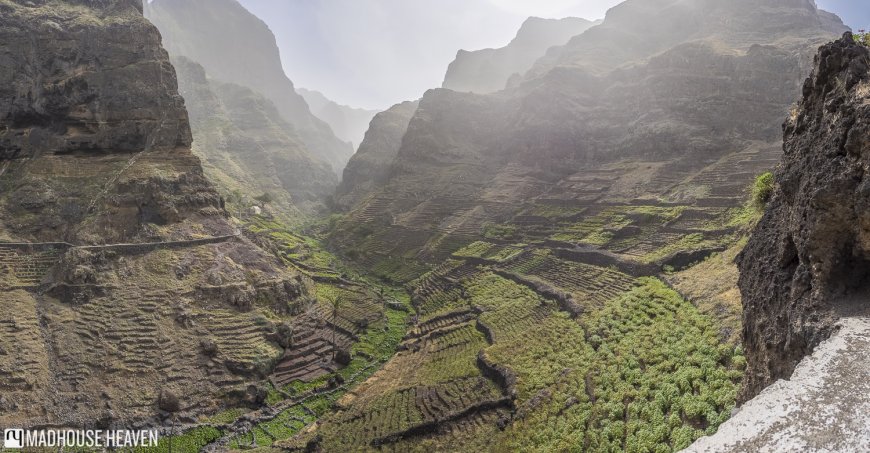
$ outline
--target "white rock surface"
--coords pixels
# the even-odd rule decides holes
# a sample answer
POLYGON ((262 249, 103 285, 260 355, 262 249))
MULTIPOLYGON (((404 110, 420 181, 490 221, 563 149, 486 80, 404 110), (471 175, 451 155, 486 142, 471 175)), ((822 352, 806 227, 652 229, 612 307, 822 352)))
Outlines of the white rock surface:
POLYGON ((780 380, 763 391, 760 395, 743 405, 733 417, 721 426, 715 435, 701 438, 684 452, 750 452, 754 453, 809 452, 870 452, 870 317, 842 318, 839 330, 800 363, 790 380, 780 380))

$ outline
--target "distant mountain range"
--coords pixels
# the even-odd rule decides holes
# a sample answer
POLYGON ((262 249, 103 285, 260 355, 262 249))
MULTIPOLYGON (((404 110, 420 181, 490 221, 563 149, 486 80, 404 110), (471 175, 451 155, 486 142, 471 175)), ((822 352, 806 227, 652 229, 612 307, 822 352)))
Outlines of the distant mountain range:
POLYGON ((579 18, 545 19, 531 17, 523 23, 515 38, 507 46, 497 49, 486 49, 474 51, 459 50, 455 59, 449 66, 442 87, 453 90, 480 93, 490 93, 504 89, 512 77, 520 78, 550 47, 565 44, 568 40, 600 22, 594 22, 579 18))
POLYGON ((342 140, 353 144, 355 150, 362 141, 372 119, 379 111, 362 109, 339 104, 329 99, 320 92, 297 87, 296 91, 305 99, 314 115, 329 124, 336 136, 342 140))

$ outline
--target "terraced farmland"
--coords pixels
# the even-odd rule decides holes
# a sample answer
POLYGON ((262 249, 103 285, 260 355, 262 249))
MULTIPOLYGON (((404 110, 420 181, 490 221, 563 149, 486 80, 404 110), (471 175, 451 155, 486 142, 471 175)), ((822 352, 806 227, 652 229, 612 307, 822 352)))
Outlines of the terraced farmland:
MULTIPOLYGON (((304 448, 316 445, 328 452, 348 446, 359 450, 404 451, 422 448, 446 449, 472 445, 495 451, 557 451, 585 446, 594 451, 624 449, 639 443, 657 448, 675 449, 720 424, 731 410, 741 374, 742 357, 733 346, 720 345, 714 324, 657 279, 634 279, 608 269, 598 271, 617 277, 623 289, 576 319, 528 287, 483 269, 462 280, 459 287, 469 306, 461 310, 446 308, 413 328, 405 340, 400 352, 371 378, 339 403, 337 412, 319 421, 316 431, 301 435, 284 446, 304 448), (465 395, 446 409, 419 395, 438 395, 440 402, 449 397, 448 388, 464 388, 465 395), (469 438, 469 434, 486 432, 490 437, 485 441, 469 438)), ((528 272, 536 267, 520 261, 514 270, 528 272)), ((560 263, 556 258, 544 255, 540 262, 560 263)), ((430 295, 453 290, 429 288, 430 295)), ((442 268, 441 275, 458 267, 442 268)))
MULTIPOLYGON (((559 181, 536 184, 535 179, 510 170, 496 176, 475 207, 467 199, 456 202, 454 212, 443 212, 443 204, 425 203, 404 217, 380 218, 351 258, 376 269, 398 269, 408 261, 421 265, 401 276, 410 293, 415 316, 397 355, 338 405, 336 412, 284 445, 293 448, 320 448, 330 452, 345 444, 362 451, 453 451, 471 448, 483 451, 676 451, 718 426, 731 412, 745 361, 730 339, 735 318, 716 315, 706 300, 687 301, 659 279, 695 265, 736 244, 753 216, 745 191, 753 177, 778 158, 778 149, 752 144, 743 151, 703 161, 619 162, 582 170, 559 181), (505 398, 496 407, 460 412, 460 416, 434 422, 412 409, 407 395, 431 391, 432 386, 471 378, 485 379, 505 398), (419 219, 440 228, 417 230, 417 242, 407 240, 419 219), (511 204, 510 184, 522 185, 522 202, 511 204), (431 252, 442 242, 451 243, 449 254, 431 252), (377 416, 392 423, 367 430, 377 416), (398 233, 396 240, 377 246, 391 234, 398 233)), ((382 212, 413 205, 413 201, 395 193, 393 199, 380 205, 382 212)), ((715 274, 697 276, 691 277, 712 292, 716 287, 715 274)), ((363 205, 362 211, 351 213, 349 219, 374 211, 363 205)), ((365 232, 366 225, 355 224, 350 235, 365 232)), ((333 234, 348 234, 340 220, 333 234)))
POLYGON ((0 288, 7 288, 11 289, 22 288, 26 289, 38 286, 50 269, 57 261, 61 251, 59 247, 45 247, 38 250, 23 250, 9 247, 5 247, 0 244, 0 288))

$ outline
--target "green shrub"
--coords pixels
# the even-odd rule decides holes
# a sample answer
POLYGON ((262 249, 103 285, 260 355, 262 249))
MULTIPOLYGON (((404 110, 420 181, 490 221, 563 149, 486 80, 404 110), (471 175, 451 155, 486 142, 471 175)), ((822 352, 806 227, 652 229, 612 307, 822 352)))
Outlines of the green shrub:
POLYGON ((774 185, 774 177, 771 172, 767 172, 758 176, 755 180, 752 187, 752 203, 759 209, 763 209, 772 197, 774 185))
POLYGON ((261 195, 254 198, 255 200, 260 202, 264 204, 268 204, 273 202, 275 198, 271 193, 267 192, 266 192, 261 195))
POLYGON ((858 33, 853 34, 853 37, 857 43, 870 47, 870 35, 867 31, 862 29, 857 32, 858 33))

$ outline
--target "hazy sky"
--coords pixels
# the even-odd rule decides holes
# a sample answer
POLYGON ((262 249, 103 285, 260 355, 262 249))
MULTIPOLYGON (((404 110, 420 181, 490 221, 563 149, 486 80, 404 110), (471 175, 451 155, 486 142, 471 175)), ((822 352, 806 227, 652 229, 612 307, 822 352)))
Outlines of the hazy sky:
MULTIPOLYGON (((594 19, 603 18, 607 9, 621 0, 281 0, 239 0, 246 8, 266 22, 277 37, 285 70, 297 86, 320 91, 337 102, 358 107, 382 109, 401 101, 419 98, 426 89, 440 86, 447 67, 459 49, 473 50, 490 47, 501 47, 512 39, 522 22, 529 16, 556 18, 572 16, 594 19)), ((870 9, 864 0, 817 0, 820 6, 839 14, 855 29, 870 25, 870 9)))
POLYGON ((866 0, 816 0, 817 5, 821 8, 838 14, 844 21, 844 22, 855 30, 864 29, 870 29, 870 3, 866 0))
POLYGON ((288 0, 238 0, 250 11, 265 21, 276 35, 287 74, 297 86, 318 90, 337 102, 365 108, 385 108, 397 102, 419 98, 427 89, 440 86, 447 67, 460 48, 469 50, 504 46, 512 39, 522 22, 529 16, 561 18, 571 16, 599 19, 617 0, 288 0))

